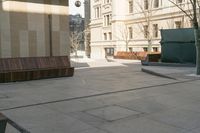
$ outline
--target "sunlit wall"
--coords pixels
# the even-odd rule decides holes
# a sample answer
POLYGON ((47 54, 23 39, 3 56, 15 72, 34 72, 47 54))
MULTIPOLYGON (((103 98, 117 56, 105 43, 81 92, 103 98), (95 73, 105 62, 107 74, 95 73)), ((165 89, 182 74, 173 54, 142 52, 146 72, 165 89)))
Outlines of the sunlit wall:
POLYGON ((13 57, 28 57, 49 56, 50 54, 51 48, 53 56, 69 55, 69 41, 68 10, 68 0, 2 0, 0 4, 0 58, 13 57))

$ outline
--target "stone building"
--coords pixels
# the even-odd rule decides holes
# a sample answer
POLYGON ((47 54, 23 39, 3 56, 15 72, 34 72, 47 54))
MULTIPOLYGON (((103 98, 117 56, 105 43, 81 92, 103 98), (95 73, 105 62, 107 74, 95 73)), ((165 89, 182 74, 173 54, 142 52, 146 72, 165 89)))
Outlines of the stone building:
POLYGON ((68 0, 8 0, 1 0, 0 7, 0 58, 19 57, 30 57, 53 56, 60 56, 69 54, 69 42, 68 9, 68 0))
MULTIPOLYGON (((183 13, 175 6, 167 0, 91 0, 91 4, 90 8, 91 12, 91 20, 90 24, 91 34, 91 58, 103 58, 114 55, 118 51, 148 51, 146 50, 155 51, 160 51, 160 29, 167 29, 180 28, 191 27, 191 23, 187 16, 183 13)), ((187 0, 174 0, 183 7, 182 8, 188 11, 192 7, 187 2, 187 0)))
POLYGON ((91 15, 90 4, 90 0, 85 0, 84 5, 85 9, 84 7, 85 15, 85 22, 84 20, 85 27, 84 25, 85 29, 85 33, 84 37, 85 39, 84 38, 85 42, 85 53, 87 57, 90 57, 91 50, 90 49, 90 37, 91 39, 90 34, 90 21, 91 15))

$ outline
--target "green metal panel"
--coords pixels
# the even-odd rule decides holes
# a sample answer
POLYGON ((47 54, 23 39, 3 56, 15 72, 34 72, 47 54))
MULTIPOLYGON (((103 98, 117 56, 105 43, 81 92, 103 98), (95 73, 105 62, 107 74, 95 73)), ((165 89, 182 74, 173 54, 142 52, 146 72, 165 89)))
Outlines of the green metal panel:
POLYGON ((196 53, 195 40, 194 33, 193 29, 189 28, 185 29, 173 29, 161 30, 161 34, 162 40, 161 38, 162 54, 161 56, 162 62, 183 63, 195 63, 196 61, 196 53))

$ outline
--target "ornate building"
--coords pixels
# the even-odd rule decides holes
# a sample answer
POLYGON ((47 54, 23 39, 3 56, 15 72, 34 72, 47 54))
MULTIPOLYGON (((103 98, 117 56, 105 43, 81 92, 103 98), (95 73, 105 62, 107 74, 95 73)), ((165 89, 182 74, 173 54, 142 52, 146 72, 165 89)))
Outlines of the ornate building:
POLYGON ((48 56, 52 56, 69 55, 69 42, 68 9, 68 0, 14 0, 16 1, 10 0, 1 0, 0 7, 0 58, 19 57, 31 57, 48 56))
MULTIPOLYGON (((175 6, 167 0, 91 0, 91 21, 90 25, 91 31, 91 58, 104 58, 107 56, 111 56, 118 51, 160 51, 160 29, 167 29, 180 28, 191 27, 191 23, 187 16, 183 13, 175 6)), ((187 0, 175 0, 182 8, 186 10, 191 9, 191 5, 187 4, 187 0)))

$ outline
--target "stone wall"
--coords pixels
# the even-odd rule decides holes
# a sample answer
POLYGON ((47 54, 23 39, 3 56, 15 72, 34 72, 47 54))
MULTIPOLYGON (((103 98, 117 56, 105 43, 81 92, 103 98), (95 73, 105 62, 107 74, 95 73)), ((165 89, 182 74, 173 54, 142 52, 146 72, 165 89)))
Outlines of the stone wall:
POLYGON ((69 55, 69 37, 68 14, 68 0, 18 0, 14 1, 10 0, 6 1, 1 0, 0 7, 0 58, 17 57, 32 57, 49 56, 52 48, 52 55, 54 56, 69 55))

